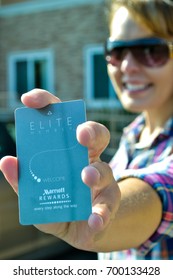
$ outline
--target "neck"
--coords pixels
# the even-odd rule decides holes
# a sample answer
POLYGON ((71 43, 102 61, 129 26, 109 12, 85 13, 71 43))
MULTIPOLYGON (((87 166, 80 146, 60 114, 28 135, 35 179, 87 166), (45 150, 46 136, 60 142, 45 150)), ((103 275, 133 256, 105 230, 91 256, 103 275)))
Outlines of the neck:
POLYGON ((159 135, 162 129, 163 129, 166 122, 173 114, 172 112, 168 114, 162 114, 162 112, 161 110, 158 114, 158 109, 156 112, 150 111, 151 112, 146 111, 144 112, 145 122, 145 126, 141 134, 139 142, 142 143, 146 143, 146 138, 147 140, 147 142, 150 143, 159 135))
MULTIPOLYGON (((153 112, 146 111, 144 112, 145 120, 145 126, 151 134, 156 130, 161 129, 163 128, 167 120, 172 116, 173 116, 173 112, 171 111, 172 112, 166 111, 168 112, 164 112, 161 110, 157 110, 156 112, 152 111, 153 112)), ((171 105, 172 107, 172 104, 171 105)))

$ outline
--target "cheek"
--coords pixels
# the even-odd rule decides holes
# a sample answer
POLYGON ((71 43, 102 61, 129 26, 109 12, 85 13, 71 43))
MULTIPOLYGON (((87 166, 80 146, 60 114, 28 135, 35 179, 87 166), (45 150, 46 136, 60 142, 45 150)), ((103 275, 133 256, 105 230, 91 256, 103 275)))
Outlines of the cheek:
POLYGON ((158 94, 160 94, 162 96, 169 94, 172 94, 173 90, 173 61, 172 59, 169 63, 162 68, 158 68, 155 72, 154 74, 152 71, 153 75, 151 73, 150 77, 152 78, 152 80, 156 87, 158 94))
POLYGON ((119 95, 121 88, 122 84, 121 83, 121 72, 116 68, 111 65, 108 65, 108 74, 112 83, 113 87, 115 90, 117 94, 118 95, 119 95))

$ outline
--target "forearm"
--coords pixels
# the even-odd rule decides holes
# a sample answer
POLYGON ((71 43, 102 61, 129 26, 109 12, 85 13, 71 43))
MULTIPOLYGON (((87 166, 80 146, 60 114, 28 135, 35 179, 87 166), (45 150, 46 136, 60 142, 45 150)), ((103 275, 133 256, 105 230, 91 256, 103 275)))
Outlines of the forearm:
POLYGON ((130 178, 120 182, 119 185, 121 192, 121 201, 120 206, 117 212, 105 230, 96 236, 95 241, 95 247, 96 251, 117 251, 125 249, 138 247, 140 245, 152 235, 157 228, 161 220, 162 212, 162 207, 160 199, 157 193, 151 187, 141 180, 134 178, 130 178))

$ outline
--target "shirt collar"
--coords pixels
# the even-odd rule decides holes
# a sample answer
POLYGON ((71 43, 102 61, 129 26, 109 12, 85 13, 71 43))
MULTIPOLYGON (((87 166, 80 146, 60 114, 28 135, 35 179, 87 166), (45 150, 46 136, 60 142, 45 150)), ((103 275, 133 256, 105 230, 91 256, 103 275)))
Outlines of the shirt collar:
MULTIPOLYGON (((124 128, 124 134, 127 141, 130 144, 136 145, 138 143, 141 132, 144 127, 145 123, 145 118, 143 114, 141 114, 128 126, 124 128)), ((161 140, 173 137, 173 116, 166 121, 166 122, 161 132, 154 140, 150 145, 152 145, 156 142, 158 142, 161 140)))

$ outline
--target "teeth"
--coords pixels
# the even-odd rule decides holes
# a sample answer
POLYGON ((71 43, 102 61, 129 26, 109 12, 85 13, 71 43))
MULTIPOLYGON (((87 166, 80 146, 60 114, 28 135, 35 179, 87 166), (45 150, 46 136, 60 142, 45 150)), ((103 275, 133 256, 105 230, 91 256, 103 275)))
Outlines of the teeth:
POLYGON ((129 84, 125 84, 125 87, 129 90, 134 91, 138 90, 142 90, 146 88, 146 85, 139 85, 129 84))

